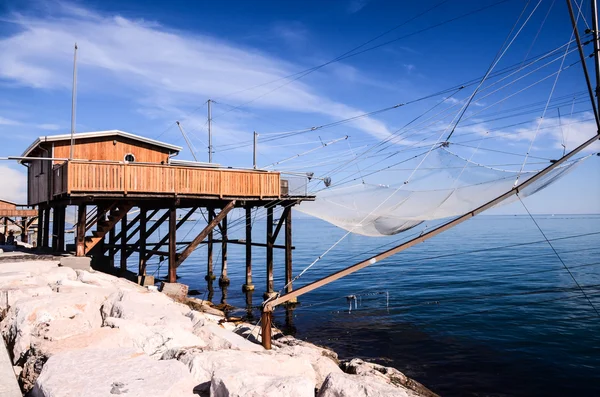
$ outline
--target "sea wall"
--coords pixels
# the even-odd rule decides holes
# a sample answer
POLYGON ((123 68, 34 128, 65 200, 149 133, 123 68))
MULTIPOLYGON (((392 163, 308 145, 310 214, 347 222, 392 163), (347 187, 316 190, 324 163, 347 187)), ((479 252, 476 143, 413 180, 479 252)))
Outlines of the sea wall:
POLYGON ((260 344, 259 327, 247 323, 229 321, 208 302, 184 299, 188 304, 177 302, 164 294, 141 287, 124 279, 98 272, 79 270, 59 266, 59 261, 52 257, 6 254, 0 254, 0 330, 12 362, 14 374, 24 394, 31 396, 188 396, 299 396, 339 397, 382 396, 436 396, 431 391, 396 370, 357 360, 339 363, 336 352, 287 336, 276 338, 270 351, 264 350, 260 344))

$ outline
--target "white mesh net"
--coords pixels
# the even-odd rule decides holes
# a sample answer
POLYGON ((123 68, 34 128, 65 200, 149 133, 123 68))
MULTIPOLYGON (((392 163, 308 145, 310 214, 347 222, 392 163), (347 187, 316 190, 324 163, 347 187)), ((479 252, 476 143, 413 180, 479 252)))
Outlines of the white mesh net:
MULTIPOLYGON (((322 219, 351 232, 368 236, 384 236, 397 234, 416 226, 425 221, 458 216, 473 210, 506 192, 511 190, 517 178, 518 172, 496 169, 471 162, 456 155, 443 148, 438 148, 429 153, 418 167, 409 172, 397 171, 385 177, 396 182, 391 185, 382 185, 363 183, 318 191, 315 202, 304 202, 297 207, 299 211, 322 219), (405 183, 406 178, 411 175, 409 183, 405 183)), ((524 197, 535 193, 546 187, 573 169, 583 159, 579 159, 567 163, 555 169, 535 183, 520 191, 520 196, 524 197)), ((522 183, 538 172, 535 171, 521 172, 518 183, 522 183)))

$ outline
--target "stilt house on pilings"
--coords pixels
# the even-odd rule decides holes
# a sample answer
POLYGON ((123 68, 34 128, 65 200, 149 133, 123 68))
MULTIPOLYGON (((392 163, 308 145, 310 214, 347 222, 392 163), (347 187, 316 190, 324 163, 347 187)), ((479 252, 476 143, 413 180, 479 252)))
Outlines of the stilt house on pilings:
POLYGON ((4 241, 5 241, 9 231, 9 226, 12 225, 17 226, 21 232, 21 241, 28 244, 29 230, 38 217, 38 212, 32 207, 21 205, 5 200, 0 200, 0 221, 3 226, 4 241))
POLYGON ((168 258, 168 282, 175 282, 177 267, 201 244, 207 244, 207 280, 214 280, 213 261, 213 244, 221 244, 221 283, 228 284, 227 269, 227 244, 242 244, 246 246, 246 276, 245 289, 253 290, 251 247, 257 246, 266 248, 267 292, 273 292, 273 250, 278 247, 285 250, 286 280, 292 280, 292 206, 304 200, 314 199, 306 194, 306 180, 283 179, 279 172, 250 169, 234 169, 213 164, 176 160, 180 147, 124 132, 115 130, 74 134, 74 142, 71 155, 71 134, 40 137, 28 147, 22 156, 21 163, 28 167, 28 205, 39 205, 39 223, 38 245, 59 252, 65 250, 65 215, 67 206, 77 206, 75 250, 77 256, 91 255, 96 268, 113 268, 115 254, 120 253, 120 270, 127 271, 128 257, 138 258, 137 274, 145 277, 148 260, 157 254, 168 258), (227 238, 227 214, 236 207, 246 209, 246 240, 235 240, 227 238), (195 237, 190 241, 177 241, 177 231, 197 209, 205 209, 209 220, 201 229, 194 231, 195 237), (265 243, 254 242, 252 236, 251 209, 264 206, 267 211, 265 243), (157 229, 166 222, 169 232, 161 238, 155 237, 157 229), (285 243, 281 245, 274 244, 278 234, 285 224, 285 243), (283 206, 282 217, 274 224, 273 211, 276 206, 283 206), (214 227, 219 227, 221 239, 213 239, 214 227), (179 220, 175 211, 184 209, 185 213, 179 220), (291 189, 289 183, 305 187, 291 189), (136 206, 140 211, 132 211, 136 206))

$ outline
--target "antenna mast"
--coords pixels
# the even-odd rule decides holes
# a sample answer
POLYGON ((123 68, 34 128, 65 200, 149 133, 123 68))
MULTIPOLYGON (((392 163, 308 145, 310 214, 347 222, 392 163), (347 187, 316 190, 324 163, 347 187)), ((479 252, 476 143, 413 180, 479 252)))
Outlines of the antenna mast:
POLYGON ((212 163, 212 155, 213 151, 212 144, 212 121, 211 106, 212 100, 210 99, 209 98, 207 102, 208 106, 208 159, 209 163, 212 163))
POLYGON ((72 95, 72 99, 71 130, 70 153, 69 159, 72 160, 74 156, 74 142, 75 138, 74 138, 76 118, 76 95, 77 89, 76 91, 77 79, 77 43, 75 43, 74 48, 74 55, 73 78, 72 95))
POLYGON ((592 31, 594 51, 595 73, 596 81, 595 96, 596 94, 597 104, 598 108, 600 108, 600 61, 599 57, 600 51, 599 35, 597 9, 597 4, 596 0, 591 0, 592 24, 592 31))
POLYGON ((193 157, 196 162, 198 161, 195 154, 191 144, 184 130, 179 121, 176 121, 176 123, 180 130, 185 140, 187 145, 191 152, 193 157))

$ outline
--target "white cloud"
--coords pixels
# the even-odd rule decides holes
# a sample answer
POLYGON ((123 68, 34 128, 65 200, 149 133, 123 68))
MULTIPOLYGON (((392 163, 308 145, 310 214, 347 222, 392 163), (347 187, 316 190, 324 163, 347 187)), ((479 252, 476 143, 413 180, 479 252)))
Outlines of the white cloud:
POLYGON ((26 174, 4 165, 0 165, 0 175, 2 175, 2 193, 0 193, 0 199, 11 201, 20 204, 26 203, 27 197, 27 187, 26 174))
POLYGON ((36 125, 36 127, 43 130, 54 131, 61 129, 61 127, 60 125, 47 123, 45 124, 40 124, 36 125))
MULTIPOLYGON (((155 111, 165 115, 165 110, 181 109, 191 103, 200 103, 208 97, 218 97, 285 77, 304 68, 253 48, 247 48, 210 36, 172 30, 154 23, 129 19, 119 16, 103 16, 88 10, 62 4, 60 15, 49 15, 44 18, 17 15, 12 18, 21 31, 0 40, 0 77, 31 87, 49 89, 69 89, 71 84, 73 42, 79 43, 78 66, 82 75, 84 71, 88 79, 80 82, 80 89, 104 90, 107 76, 120 95, 135 95, 147 114, 155 111)), ((253 107, 322 115, 335 119, 341 119, 364 113, 360 110, 328 98, 314 87, 299 81, 280 80, 260 87, 235 94, 234 103, 252 102, 253 107)), ((385 124, 373 119, 365 118, 353 123, 355 127, 378 138, 387 136, 390 132, 385 124)), ((171 119, 180 116, 170 113, 171 119)))
POLYGON ((20 125, 21 123, 15 120, 13 120, 0 116, 0 125, 20 125))

